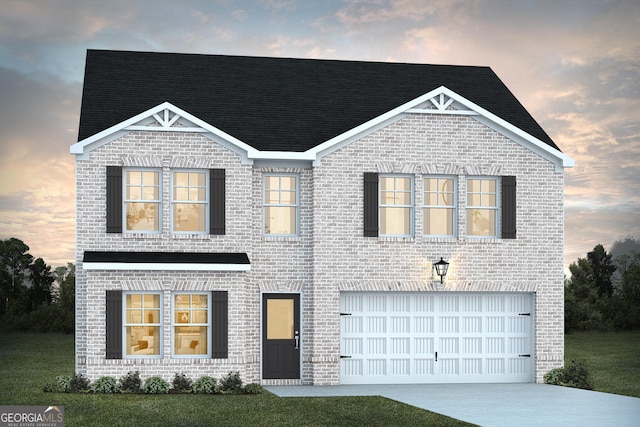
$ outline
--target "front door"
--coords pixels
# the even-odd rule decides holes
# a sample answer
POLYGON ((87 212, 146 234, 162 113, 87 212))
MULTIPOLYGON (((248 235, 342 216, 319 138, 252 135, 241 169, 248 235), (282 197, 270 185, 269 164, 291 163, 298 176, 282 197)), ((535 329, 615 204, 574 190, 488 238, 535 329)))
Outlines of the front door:
POLYGON ((263 294, 262 304, 263 320, 262 330, 263 340, 263 379, 300 379, 300 346, 301 342, 300 325, 300 294, 263 294))

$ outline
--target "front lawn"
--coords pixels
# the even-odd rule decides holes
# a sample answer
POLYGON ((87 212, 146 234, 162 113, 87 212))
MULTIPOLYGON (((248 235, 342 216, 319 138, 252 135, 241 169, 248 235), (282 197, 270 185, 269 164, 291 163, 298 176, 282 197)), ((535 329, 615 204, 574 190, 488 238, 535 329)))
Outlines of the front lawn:
POLYGON ((592 377, 594 390, 636 397, 640 397, 640 336, 640 331, 612 332, 591 332, 576 332, 565 335, 565 365, 569 364, 571 360, 584 361, 592 377))
POLYGON ((66 426, 207 426, 211 425, 222 426, 404 426, 472 426, 466 423, 380 397, 279 398, 269 392, 259 395, 145 395, 120 394, 116 395, 44 393, 42 389, 44 385, 53 381, 59 375, 72 374, 74 369, 74 344, 72 335, 7 333, 0 333, 0 377, 2 381, 0 389, 0 405, 64 405, 66 426))

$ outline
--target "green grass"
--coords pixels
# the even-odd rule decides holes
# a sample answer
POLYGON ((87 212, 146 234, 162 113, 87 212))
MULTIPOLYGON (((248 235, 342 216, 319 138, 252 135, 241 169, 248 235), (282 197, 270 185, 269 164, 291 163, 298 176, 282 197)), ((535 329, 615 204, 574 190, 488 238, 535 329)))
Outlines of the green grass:
POLYGON ((636 397, 640 397, 640 331, 628 331, 626 332, 578 332, 565 335, 565 365, 573 360, 585 362, 593 380, 594 390, 636 397))
POLYGON ((46 393, 42 391, 44 385, 53 381, 57 375, 70 375, 74 372, 73 339, 72 335, 44 334, 0 333, 0 405, 64 405, 66 426, 212 426, 289 426, 470 426, 470 424, 380 397, 280 398, 268 392, 260 395, 223 396, 219 395, 135 395, 125 394, 113 395, 46 393))

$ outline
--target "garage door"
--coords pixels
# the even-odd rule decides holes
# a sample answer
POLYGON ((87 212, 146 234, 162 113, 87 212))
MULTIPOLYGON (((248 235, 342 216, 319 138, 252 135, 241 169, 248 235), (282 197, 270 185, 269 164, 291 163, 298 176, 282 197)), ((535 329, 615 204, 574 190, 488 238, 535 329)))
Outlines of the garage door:
POLYGON ((341 294, 341 380, 342 384, 516 382, 533 382, 533 340, 533 293, 424 293, 384 292, 356 293, 346 292, 341 294))

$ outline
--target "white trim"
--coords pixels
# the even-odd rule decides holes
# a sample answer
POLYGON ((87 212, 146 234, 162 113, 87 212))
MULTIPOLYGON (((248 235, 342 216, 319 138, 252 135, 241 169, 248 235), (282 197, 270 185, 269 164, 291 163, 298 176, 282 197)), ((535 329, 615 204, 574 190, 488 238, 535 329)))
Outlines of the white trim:
POLYGON ((114 262, 83 262, 83 270, 132 270, 155 271, 251 271, 251 264, 230 264, 214 263, 210 264, 196 263, 146 263, 142 262, 138 263, 114 262))
MULTIPOLYGON (((261 211, 262 217, 262 237, 300 237, 300 197, 301 177, 299 173, 281 172, 267 172, 262 175, 261 211), (270 207, 276 207, 295 208, 295 233, 286 234, 266 233, 266 219, 265 210, 270 207), (279 184, 281 184, 283 177, 294 177, 296 185, 295 192, 296 202, 293 204, 285 204, 281 203, 277 204, 270 204, 266 202, 266 179, 270 177, 279 177, 279 184)), ((280 186, 277 191, 281 194, 283 190, 280 186)))
MULTIPOLYGON (((213 325, 212 322, 212 318, 211 291, 193 291, 185 290, 183 291, 173 291, 171 294, 170 303, 171 323, 170 328, 171 342, 170 349, 171 359, 211 359, 212 348, 211 335, 213 325), (175 338, 175 331, 176 327, 188 327, 194 325, 193 323, 181 324, 175 322, 175 314, 176 310, 175 303, 175 297, 179 295, 205 295, 207 298, 207 324, 195 324, 198 326, 205 326, 208 328, 207 335, 207 353, 203 354, 180 354, 176 353, 175 338)), ((190 306, 189 311, 193 308, 190 306)))
POLYGON ((164 356, 164 341, 163 337, 164 321, 164 292, 159 290, 145 291, 130 290, 122 292, 122 348, 122 359, 162 359, 164 356), (127 323, 127 295, 158 295, 160 300, 160 306, 158 307, 160 319, 159 318, 159 323, 150 324, 146 323, 127 323), (127 327, 157 327, 159 330, 159 353, 146 355, 147 354, 128 354, 127 347, 127 327))
MULTIPOLYGON (((211 190, 210 185, 210 169, 184 168, 176 168, 170 170, 170 225, 172 234, 208 235, 210 228, 210 213, 211 205, 210 194, 211 190), (194 173, 205 173, 205 201, 181 200, 175 200, 176 189, 175 176, 176 173, 185 173, 189 174, 194 173), (178 230, 176 226, 175 210, 174 205, 188 205, 186 204, 205 205, 205 220, 204 229, 200 231, 186 230, 178 230)), ((190 190, 192 186, 190 180, 190 174, 189 177, 189 182, 186 188, 190 190)), ((194 185, 195 188, 203 188, 200 186, 194 185)))
POLYGON ((412 114, 470 115, 480 122, 510 138, 554 163, 558 169, 574 167, 575 162, 571 157, 550 146, 528 133, 445 87, 441 86, 433 90, 353 128, 304 152, 274 151, 261 151, 206 122, 167 102, 159 105, 76 143, 71 146, 70 153, 77 155, 79 159, 86 159, 89 152, 115 138, 114 134, 120 135, 133 130, 193 132, 214 136, 229 144, 231 149, 242 154, 243 163, 251 164, 253 160, 278 160, 311 161, 316 167, 324 156, 373 131, 412 114), (153 119, 157 124, 160 113, 164 115, 158 126, 148 126, 153 119), (172 127, 177 122, 182 124, 186 127, 172 127), (432 104, 435 108, 425 108, 432 104), (175 119, 175 114, 181 118, 175 119))

